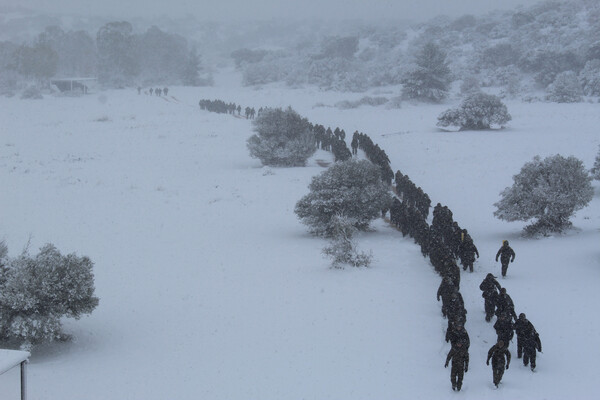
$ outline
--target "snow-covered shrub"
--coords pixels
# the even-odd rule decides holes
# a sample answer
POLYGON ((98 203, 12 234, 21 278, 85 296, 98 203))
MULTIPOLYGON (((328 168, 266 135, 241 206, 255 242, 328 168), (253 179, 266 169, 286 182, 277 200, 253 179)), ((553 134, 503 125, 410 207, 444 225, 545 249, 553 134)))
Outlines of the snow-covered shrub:
POLYGON ((369 267, 373 257, 371 252, 367 253, 358 251, 353 236, 356 231, 352 220, 342 215, 336 215, 331 219, 332 233, 330 244, 323 249, 323 253, 332 260, 331 266, 336 269, 340 269, 347 265, 358 267, 369 267))
POLYGON ((479 64, 483 67, 489 67, 493 68, 510 66, 518 62, 521 55, 518 49, 509 43, 499 43, 483 50, 479 57, 479 64))
POLYGON ((315 138, 309 122, 288 106, 288 109, 270 108, 263 110, 253 122, 255 134, 248 139, 247 146, 252 157, 260 159, 263 165, 276 166, 304 166, 308 158, 312 156, 316 150, 315 138))
POLYGON ((502 199, 493 205, 497 208, 493 215, 501 220, 512 221, 528 221, 532 219, 538 220, 524 229, 527 236, 563 231, 572 225, 569 219, 574 213, 587 205, 593 197, 592 179, 585 168, 582 161, 572 156, 566 158, 560 155, 556 155, 542 159, 538 156, 534 157, 533 161, 526 163, 518 174, 513 177, 513 185, 504 189, 500 194, 502 199))
POLYGON ((94 294, 93 262, 87 257, 79 257, 74 254, 62 255, 53 245, 49 244, 40 249, 40 253, 34 257, 26 253, 8 262, 0 282, 0 340, 14 342, 27 346, 50 341, 63 339, 60 321, 62 317, 79 318, 84 314, 89 314, 97 307, 99 300, 94 294))
POLYGON ((21 95, 21 99, 42 99, 43 97, 40 88, 34 85, 28 87, 23 91, 21 95))
POLYGON ((589 96, 600 96, 600 59, 596 59, 588 61, 583 69, 579 74, 579 78, 582 85, 583 93, 589 96))
POLYGON ((506 107, 497 96, 487 94, 479 92, 468 96, 457 109, 450 109, 444 112, 439 116, 437 125, 441 127, 450 127, 448 126, 458 127, 462 130, 477 130, 488 129, 494 126, 502 126, 512 119, 506 107))
POLYGON ((544 51, 538 52, 530 58, 521 60, 521 66, 525 71, 535 73, 535 81, 542 87, 546 87, 553 82, 560 73, 568 71, 579 71, 582 66, 580 61, 577 55, 571 51, 563 52, 544 51))
POLYGON ((360 99, 355 101, 344 100, 336 103, 335 106, 340 109, 352 109, 357 108, 363 105, 378 106, 387 103, 389 99, 380 96, 376 97, 365 96, 360 99))
POLYGON ((285 77, 284 71, 280 67, 278 60, 272 58, 271 62, 262 62, 245 65, 243 70, 242 83, 245 86, 261 85, 279 81, 285 77))
POLYGON ((468 76, 463 79, 463 80, 460 86, 460 92, 463 96, 468 95, 482 91, 481 90, 479 80, 474 76, 468 76))
POLYGON ((592 177, 596 180, 600 180, 600 147, 599 150, 596 156, 593 168, 591 170, 592 177))
POLYGON ((390 188, 382 182, 380 168, 367 160, 350 159, 345 161, 336 163, 319 175, 313 178, 309 186, 310 193, 303 197, 295 206, 295 212, 301 221, 309 227, 312 233, 319 235, 331 236, 335 231, 331 221, 335 215, 343 215, 353 221, 353 226, 360 230, 367 230, 370 221, 380 216, 383 209, 388 208, 391 201, 390 188))
POLYGON ((548 86, 547 91, 546 99, 553 102, 564 103, 580 102, 582 99, 582 89, 576 74, 570 71, 559 73, 553 83, 548 86))

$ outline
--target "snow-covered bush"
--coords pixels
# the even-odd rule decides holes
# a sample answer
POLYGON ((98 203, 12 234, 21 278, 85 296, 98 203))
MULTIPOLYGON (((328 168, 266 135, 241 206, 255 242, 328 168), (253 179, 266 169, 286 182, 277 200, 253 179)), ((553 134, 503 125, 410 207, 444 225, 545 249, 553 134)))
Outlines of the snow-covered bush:
POLYGON ((246 143, 252 157, 260 159, 263 165, 276 166, 304 166, 308 158, 313 155, 316 150, 315 138, 309 122, 288 106, 288 109, 270 108, 263 110, 253 122, 254 130, 257 134, 251 136, 246 143))
POLYGON ((331 219, 332 233, 330 244, 323 249, 323 253, 332 260, 331 266, 336 269, 340 269, 347 265, 358 267, 369 267, 373 257, 371 252, 367 253, 358 251, 353 236, 356 230, 351 219, 341 215, 336 215, 331 219))
POLYGON ((463 79, 463 80, 460 86, 460 92, 463 96, 467 95, 471 95, 471 94, 480 92, 481 90, 479 80, 474 76, 468 76, 463 79))
POLYGON ((591 170, 592 177, 596 180, 600 180, 600 147, 599 150, 596 156, 593 168, 591 170))
POLYGON ((589 96, 600 96, 600 59, 596 59, 588 61, 583 69, 579 74, 579 78, 582 85, 583 93, 589 96))
POLYGON ((548 86, 547 91, 546 99, 553 102, 564 103, 580 102, 582 99, 582 89, 576 74, 570 71, 559 73, 553 83, 548 86))
POLYGON ((377 106, 382 105, 388 102, 388 98, 380 96, 377 97, 365 96, 358 100, 354 101, 345 100, 335 103, 335 106, 340 109, 352 109, 360 107, 362 105, 377 106))
POLYGON ((500 194, 502 199, 493 205, 497 208, 493 215, 501 220, 512 221, 528 221, 532 219, 538 220, 524 229, 527 236, 563 231, 572 225, 569 219, 574 213, 587 205, 593 197, 592 179, 585 168, 582 161, 572 156, 566 158, 560 155, 556 155, 542 159, 538 156, 534 157, 533 161, 526 163, 518 174, 513 177, 513 185, 504 189, 500 194))
POLYGON ((42 99, 43 97, 40 88, 34 85, 28 87, 23 91, 21 95, 21 99, 42 99))
POLYGON ((0 341, 16 343, 23 347, 66 338, 61 331, 61 317, 68 317, 78 319, 84 314, 89 314, 97 307, 99 300, 94 294, 93 262, 87 257, 79 257, 74 254, 62 255, 53 245, 49 244, 40 249, 40 253, 32 258, 27 252, 15 259, 7 260, 7 265, 2 270, 2 276, 0 280, 0 341))
POLYGON ((450 109, 444 112, 439 116, 437 125, 441 127, 458 127, 462 130, 476 130, 489 129, 494 126, 502 126, 512 119, 506 107, 497 96, 481 93, 470 94, 461 104, 458 109, 450 109))
POLYGON ((500 43, 484 49, 481 54, 479 60, 479 64, 483 67, 490 67, 494 68, 503 67, 516 64, 521 56, 519 50, 514 46, 509 43, 500 43))
POLYGON ((367 230, 370 221, 380 216, 382 210, 388 208, 391 201, 390 188, 382 182, 380 168, 367 160, 350 159, 345 161, 336 163, 324 172, 313 178, 309 186, 310 193, 303 197, 295 206, 295 212, 301 221, 309 227, 312 233, 319 235, 331 236, 335 231, 331 220, 337 215, 342 215, 352 220, 355 227, 360 230, 367 230))

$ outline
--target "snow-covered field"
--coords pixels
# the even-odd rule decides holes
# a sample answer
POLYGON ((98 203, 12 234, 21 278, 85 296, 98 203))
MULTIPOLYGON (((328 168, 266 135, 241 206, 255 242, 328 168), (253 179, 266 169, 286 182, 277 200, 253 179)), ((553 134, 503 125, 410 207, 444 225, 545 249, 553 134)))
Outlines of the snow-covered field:
MULTIPOLYGON (((441 399, 453 394, 444 361, 450 346, 443 341, 446 325, 435 297, 440 280, 414 243, 379 220, 373 224, 374 231, 358 236, 360 250, 372 250, 376 259, 371 269, 332 270, 320 252, 326 241, 310 236, 293 213, 295 203, 303 196, 312 177, 324 170, 315 160, 330 160, 332 155, 319 151, 306 168, 264 168, 247 154, 246 139, 253 133, 249 120, 198 110, 198 99, 218 99, 252 107, 289 105, 312 122, 344 129, 349 137, 356 129, 369 135, 391 158, 393 171, 402 170, 436 202, 449 206, 459 224, 472 234, 481 256, 472 274, 463 274, 461 289, 467 307, 471 362, 460 397, 466 398, 595 399, 600 368, 600 325, 597 308, 600 303, 600 188, 596 180, 594 200, 573 219, 575 229, 564 235, 535 240, 520 238, 523 223, 506 223, 493 218, 493 204, 524 163, 539 155, 575 155, 591 168, 600 143, 600 104, 506 103, 514 119, 504 131, 448 133, 436 130, 437 115, 459 101, 438 105, 405 105, 400 109, 367 107, 342 111, 327 105, 363 96, 268 86, 259 90, 241 87, 237 75, 219 75, 213 88, 170 88, 168 99, 137 94, 135 90, 114 90, 76 98, 46 96, 42 101, 0 97, 0 206, 1 236, 15 257, 31 239, 31 254, 50 241, 62 252, 88 256, 95 262, 96 292, 101 304, 91 316, 64 322, 74 341, 35 349, 28 369, 30 400, 302 399, 441 399), (509 239, 517 255, 503 284, 514 300, 517 313, 525 312, 540 333, 544 352, 538 356, 538 368, 534 374, 516 358, 516 343, 510 345, 514 358, 499 390, 493 389, 491 368, 485 365, 486 352, 496 339, 492 324, 485 322, 479 284, 487 272, 500 273, 494 257, 503 239, 509 239)), ((17 369, 0 376, 0 399, 19 398, 17 369)))

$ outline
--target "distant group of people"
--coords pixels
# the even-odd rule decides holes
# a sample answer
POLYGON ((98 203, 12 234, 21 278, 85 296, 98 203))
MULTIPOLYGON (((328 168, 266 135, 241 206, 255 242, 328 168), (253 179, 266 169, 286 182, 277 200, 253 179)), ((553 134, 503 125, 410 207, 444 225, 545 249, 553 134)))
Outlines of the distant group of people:
MULTIPOLYGON (((228 103, 224 101, 220 100, 211 100, 203 99, 199 101, 199 105, 200 109, 212 112, 234 115, 241 116, 242 109, 241 105, 237 104, 233 102, 228 103)), ((248 119, 254 119, 257 115, 257 111, 252 107, 245 107, 244 112, 244 116, 248 119)), ((258 115, 263 111, 262 107, 258 111, 258 115)))
POLYGON ((348 148, 345 140, 346 134, 344 130, 337 127, 333 130, 329 127, 325 128, 323 125, 317 124, 310 124, 314 135, 317 148, 331 152, 334 156, 335 161, 344 161, 352 158, 352 154, 348 148))
POLYGON ((234 115, 240 115, 241 111, 241 106, 234 103, 227 103, 221 100, 211 100, 203 99, 199 101, 199 105, 200 109, 212 112, 234 115))
MULTIPOLYGON (((145 94, 150 95, 163 96, 161 95, 167 96, 169 91, 168 87, 163 87, 165 88, 149 88, 148 90, 144 91, 145 94)), ((138 86, 137 90, 139 96, 142 92, 142 87, 138 86)))
POLYGON ((355 131, 351 142, 352 154, 356 155, 359 149, 363 150, 366 158, 374 164, 380 167, 382 180, 390 186, 394 177, 393 171, 390 165, 390 161, 388 156, 383 149, 373 142, 371 138, 366 134, 355 131))

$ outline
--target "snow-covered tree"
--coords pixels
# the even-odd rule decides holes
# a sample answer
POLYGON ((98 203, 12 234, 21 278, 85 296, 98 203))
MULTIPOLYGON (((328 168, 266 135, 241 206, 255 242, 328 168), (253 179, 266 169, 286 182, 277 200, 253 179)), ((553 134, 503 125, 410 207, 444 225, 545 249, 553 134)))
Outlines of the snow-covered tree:
POLYGON ((587 205, 593 197, 592 179, 582 161, 572 156, 566 158, 560 155, 556 155, 542 159, 537 155, 532 161, 525 164, 517 175, 513 176, 513 185, 504 189, 500 194, 502 199, 493 205, 497 208, 493 215, 501 220, 512 221, 528 221, 536 218, 537 221, 525 228, 525 234, 530 235, 545 234, 553 232, 561 232, 573 225, 569 220, 574 213, 587 205))
POLYGON ((548 86, 547 91, 546 99, 553 102, 564 103, 580 102, 582 99, 582 88, 576 74, 570 71, 559 73, 553 83, 548 86))
POLYGON ((66 32, 58 26, 49 26, 43 32, 39 34, 36 40, 39 44, 46 45, 56 52, 58 60, 57 71, 57 76, 68 77, 78 77, 95 76, 96 66, 96 45, 92 37, 86 31, 70 31, 66 32))
POLYGON ((416 55, 416 67, 409 71, 406 75, 402 82, 403 86, 402 93, 405 98, 435 102, 439 102, 446 98, 450 88, 451 78, 450 69, 446 60, 446 53, 436 44, 431 42, 424 45, 420 52, 416 55))
POLYGON ((263 165, 274 166, 304 166, 309 157, 313 155, 316 150, 315 138, 309 122, 290 107, 285 110, 278 108, 268 108, 262 111, 253 122, 255 134, 248 139, 247 146, 252 157, 260 159, 263 165))
POLYGON ((16 68, 19 73, 26 77, 37 79, 41 81, 49 79, 56 74, 58 62, 58 54, 47 44, 38 42, 31 47, 24 45, 19 48, 15 55, 16 68))
POLYGON ((331 219, 332 233, 330 244, 323 249, 323 254, 330 258, 332 262, 331 267, 340 269, 347 265, 358 267, 369 267, 372 260, 372 253, 358 252, 356 243, 353 238, 356 229, 352 220, 342 215, 336 215, 331 219))
POLYGON ((40 249, 40 253, 33 257, 26 253, 15 259, 8 260, 0 281, 0 340, 15 342, 27 346, 65 338, 61 331, 61 317, 67 317, 78 319, 84 314, 89 314, 97 307, 99 300, 94 294, 93 262, 87 257, 80 257, 74 254, 62 255, 53 245, 49 244, 40 249))
POLYGON ((144 33, 136 38, 137 46, 137 53, 139 57, 140 73, 139 79, 148 84, 179 84, 188 60, 188 48, 186 39, 176 34, 172 34, 164 32, 155 26, 152 26, 144 33))
POLYGON ((121 22, 110 22, 101 27, 97 33, 96 42, 98 53, 98 81, 103 84, 111 86, 121 87, 132 83, 133 78, 138 75, 140 71, 139 58, 137 50, 136 41, 133 31, 132 25, 128 22, 123 21, 121 22))
POLYGON ((360 230, 366 230, 372 220, 380 216, 382 210, 388 208, 391 203, 391 198, 389 186, 382 182, 380 168, 367 160, 350 159, 345 161, 336 163, 327 170, 313 178, 309 186, 310 193, 303 197, 295 206, 295 212, 301 221, 308 226, 313 234, 329 236, 334 235, 334 226, 332 222, 334 216, 341 215, 353 221, 353 226, 360 230))
POLYGON ((599 150, 596 156, 593 168, 591 170, 592 177, 596 180, 600 180, 600 147, 599 150))
POLYGON ((181 79, 183 84, 189 86, 210 86, 213 82, 212 78, 203 68, 200 55, 197 54, 197 50, 193 47, 191 51, 190 51, 184 66, 181 79))
POLYGON ((579 74, 579 78, 582 85, 583 93, 589 96, 600 96, 600 59, 595 59, 587 62, 585 66, 579 74))
POLYGON ((444 112, 439 116, 437 125, 441 127, 447 127, 449 126, 458 127, 462 130, 476 130, 489 129, 494 126, 502 126, 512 119, 506 107, 497 96, 487 94, 479 92, 470 95, 464 99, 458 109, 450 109, 444 112))

